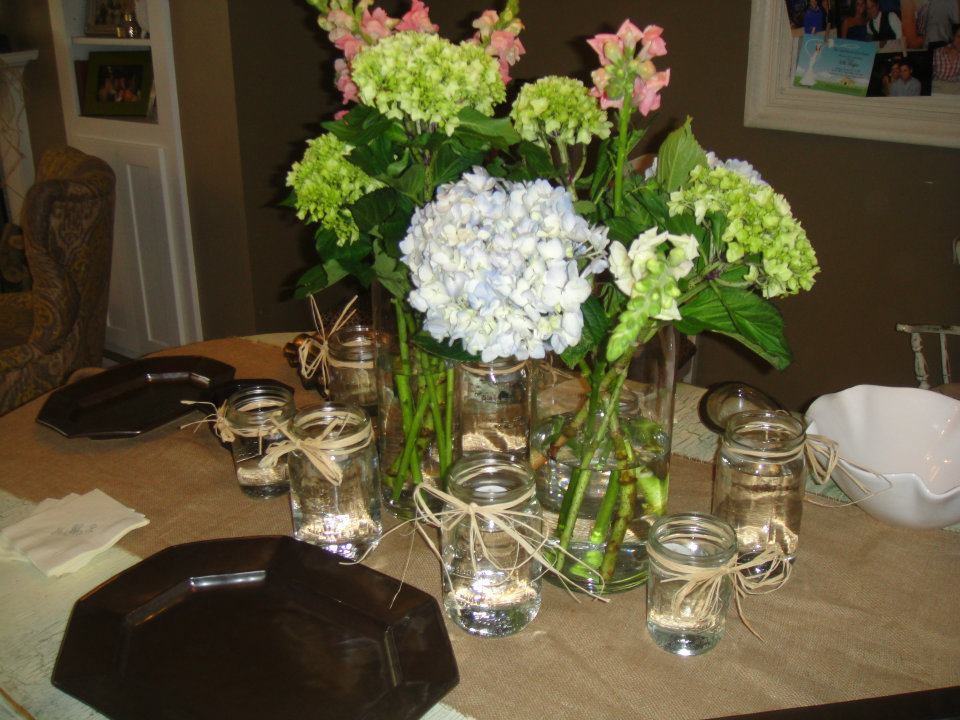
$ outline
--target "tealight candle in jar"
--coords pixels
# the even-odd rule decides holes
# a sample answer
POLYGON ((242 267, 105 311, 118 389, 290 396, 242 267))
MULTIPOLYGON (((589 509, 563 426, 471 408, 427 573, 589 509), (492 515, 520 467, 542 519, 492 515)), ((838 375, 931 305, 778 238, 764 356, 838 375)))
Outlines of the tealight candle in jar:
POLYGON ((541 603, 541 566, 518 541, 518 536, 536 547, 536 534, 542 533, 542 518, 534 490, 532 473, 527 465, 494 453, 479 453, 460 460, 450 469, 448 492, 455 502, 448 501, 444 508, 441 538, 444 578, 443 603, 449 617, 460 627, 472 634, 487 637, 502 637, 518 632, 536 617, 541 603), (473 523, 469 510, 474 509, 473 523))

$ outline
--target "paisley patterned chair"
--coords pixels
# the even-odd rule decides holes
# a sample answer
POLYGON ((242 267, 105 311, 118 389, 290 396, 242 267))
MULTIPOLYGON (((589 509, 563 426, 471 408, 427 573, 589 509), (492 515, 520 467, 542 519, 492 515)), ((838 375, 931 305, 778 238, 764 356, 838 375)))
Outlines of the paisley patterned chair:
POLYGON ((30 292, 0 293, 0 415, 61 384, 74 369, 101 363, 104 340, 112 247, 115 197, 115 175, 105 162, 68 146, 45 151, 40 161, 35 184, 27 192, 21 213, 25 257, 33 283, 30 292))

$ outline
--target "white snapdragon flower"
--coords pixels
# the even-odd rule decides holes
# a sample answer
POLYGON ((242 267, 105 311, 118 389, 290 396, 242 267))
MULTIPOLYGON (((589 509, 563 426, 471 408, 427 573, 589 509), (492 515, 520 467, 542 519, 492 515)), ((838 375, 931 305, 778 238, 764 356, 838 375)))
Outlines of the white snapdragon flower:
POLYGON ((629 298, 639 294, 648 294, 651 305, 648 316, 664 320, 680 320, 680 312, 675 300, 679 294, 676 282, 689 274, 693 267, 693 261, 700 255, 696 238, 690 235, 675 235, 652 227, 633 240, 628 250, 622 243, 614 242, 609 249, 610 269, 618 288, 629 298))
POLYGON ((521 183, 492 178, 480 167, 453 183, 442 186, 433 202, 415 211, 410 227, 400 246, 403 261, 410 269, 414 287, 409 296, 410 305, 425 314, 424 329, 437 340, 461 341, 466 351, 480 355, 483 362, 514 356, 520 359, 543 357, 548 348, 558 353, 579 342, 584 324, 580 307, 591 293, 591 277, 607 268, 604 251, 608 243, 606 228, 591 226, 575 212, 569 193, 542 180, 521 183))

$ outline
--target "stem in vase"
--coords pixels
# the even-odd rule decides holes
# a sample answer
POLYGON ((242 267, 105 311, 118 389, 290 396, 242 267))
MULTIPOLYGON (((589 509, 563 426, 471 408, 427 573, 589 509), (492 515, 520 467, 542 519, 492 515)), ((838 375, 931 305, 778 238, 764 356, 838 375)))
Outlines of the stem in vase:
POLYGON ((418 484, 423 481, 420 469, 419 459, 413 451, 417 441, 425 412, 428 404, 428 397, 427 393, 421 393, 409 432, 405 433, 404 447, 400 457, 399 470, 393 482, 393 499, 398 500, 403 489, 405 474, 408 468, 413 484, 418 484))

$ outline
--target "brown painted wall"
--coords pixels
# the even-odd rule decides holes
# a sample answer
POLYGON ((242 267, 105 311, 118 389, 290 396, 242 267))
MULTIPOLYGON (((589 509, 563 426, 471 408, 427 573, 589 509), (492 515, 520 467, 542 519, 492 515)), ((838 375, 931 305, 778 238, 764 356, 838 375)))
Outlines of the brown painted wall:
POLYGON ((47 0, 4 0, 0 12, 0 31, 8 36, 13 50, 39 49, 38 59, 30 62, 24 72, 24 95, 35 163, 42 152, 50 147, 65 144, 65 132, 50 24, 47 0))
POLYGON ((193 239, 204 337, 210 338, 255 333, 253 287, 239 147, 239 134, 235 97, 235 82, 228 9, 224 2, 189 2, 176 0, 170 4, 182 136, 193 239))

